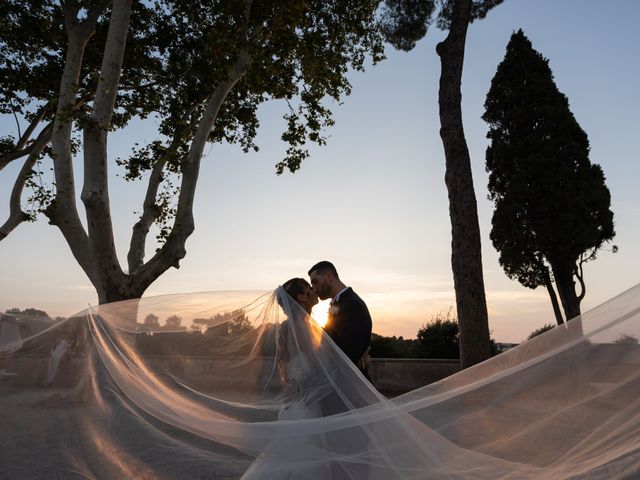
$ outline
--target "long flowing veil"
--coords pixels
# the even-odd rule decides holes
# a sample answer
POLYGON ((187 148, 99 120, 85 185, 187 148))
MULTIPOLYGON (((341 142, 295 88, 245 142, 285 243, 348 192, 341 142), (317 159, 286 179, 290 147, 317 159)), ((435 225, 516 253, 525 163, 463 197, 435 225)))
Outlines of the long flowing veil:
POLYGON ((443 380, 391 399, 380 394, 305 311, 280 288, 271 293, 221 292, 153 297, 93 307, 63 321, 38 322, 40 331, 34 332, 32 318, 16 315, 0 316, 0 478, 157 479, 576 479, 631 479, 640 474, 640 285, 573 320, 481 364, 443 380))

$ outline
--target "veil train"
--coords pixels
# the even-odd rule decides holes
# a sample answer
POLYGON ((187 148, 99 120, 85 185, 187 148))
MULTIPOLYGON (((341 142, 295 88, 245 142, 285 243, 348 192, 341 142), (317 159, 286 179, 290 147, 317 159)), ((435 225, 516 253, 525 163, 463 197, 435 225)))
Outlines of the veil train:
POLYGON ((640 475, 640 286, 636 286, 568 323, 460 373, 392 399, 380 394, 313 320, 280 288, 262 295, 251 292, 217 292, 153 297, 92 307, 63 321, 38 322, 40 331, 34 333, 32 318, 2 314, 0 321, 0 478, 47 478, 55 474, 65 478, 226 479, 492 479, 632 479, 640 475))

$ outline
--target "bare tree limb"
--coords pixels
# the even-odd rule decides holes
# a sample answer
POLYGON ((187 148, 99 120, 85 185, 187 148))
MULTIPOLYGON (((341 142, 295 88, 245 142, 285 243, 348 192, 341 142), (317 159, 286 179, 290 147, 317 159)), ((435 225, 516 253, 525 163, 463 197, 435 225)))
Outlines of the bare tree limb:
POLYGON ((15 150, 5 155, 0 157, 0 171, 4 169, 7 165, 14 161, 27 155, 32 151, 32 147, 28 147, 20 150, 15 150))
POLYGON ((30 153, 16 179, 10 198, 10 213, 8 218, 0 228, 0 241, 7 237, 16 227, 30 218, 21 208, 21 198, 25 184, 31 173, 32 169, 45 146, 50 141, 52 129, 50 124, 40 133, 30 153))
POLYGON ((99 81, 96 90, 94 105, 93 118, 103 129, 108 129, 112 115, 118 90, 128 31, 131 9, 131 0, 114 0, 108 34, 105 46, 99 81))
POLYGON ((171 267, 179 268, 179 262, 186 254, 185 245, 187 239, 195 229, 193 214, 193 204, 202 155, 210 132, 214 124, 222 104, 230 91, 246 72, 251 60, 247 51, 243 50, 229 72, 227 81, 221 83, 209 98, 204 114, 200 122, 189 151, 182 165, 182 178, 177 211, 172 230, 163 246, 156 253, 144 266, 137 271, 134 281, 141 288, 145 288, 171 267))
MULTIPOLYGON (((156 201, 158 190, 163 178, 163 170, 167 163, 170 157, 176 154, 179 144, 179 133, 177 133, 172 142, 164 153, 153 166, 143 204, 143 212, 138 222, 134 225, 131 239, 129 252, 127 257, 129 273, 133 273, 143 266, 145 250, 146 238, 151 226, 156 219, 159 211, 156 201)), ((185 113, 183 117, 188 120, 197 107, 199 103, 194 103, 185 113)))
POLYGON ((96 90, 93 112, 84 124, 84 182, 81 197, 86 209, 90 249, 94 260, 107 268, 101 268, 96 273, 95 284, 101 303, 112 296, 107 291, 117 278, 125 276, 117 257, 110 208, 108 182, 107 139, 110 122, 113 114, 129 27, 131 0, 114 0, 112 9, 99 80, 96 90))
POLYGON ((35 118, 31 122, 25 131, 25 133, 21 136, 16 145, 15 149, 20 150, 24 148, 37 126, 43 119, 48 110, 49 104, 47 104, 42 107, 38 111, 35 118))
POLYGON ((19 120, 15 111, 13 113, 14 118, 16 122, 18 132, 18 136, 21 137, 22 137, 19 120))
POLYGON ((26 146, 29 141, 31 136, 38 125, 41 122, 45 115, 47 110, 48 104, 40 109, 37 114, 23 134, 21 135, 14 148, 13 151, 0 157, 0 171, 13 161, 31 153, 34 145, 26 146))
POLYGON ((77 210, 71 146, 73 115, 85 47, 94 32, 97 16, 81 24, 77 23, 78 4, 74 1, 62 3, 68 40, 64 71, 61 80, 52 138, 52 150, 56 187, 56 196, 44 213, 49 219, 51 224, 55 225, 60 229, 74 256, 91 281, 95 284, 94 264, 90 252, 88 236, 80 220, 77 210))
POLYGON ((156 199, 159 186, 163 179, 163 170, 166 163, 166 155, 155 163, 150 176, 144 201, 142 214, 138 222, 134 225, 130 245, 128 256, 128 266, 130 274, 136 272, 139 268, 143 266, 146 238, 150 228, 157 216, 158 210, 156 203, 156 199))
POLYGON ((581 289, 581 293, 577 296, 579 304, 582 301, 586 293, 586 286, 584 280, 583 265, 585 261, 584 252, 581 256, 576 269, 575 275, 578 280, 580 284, 581 289))

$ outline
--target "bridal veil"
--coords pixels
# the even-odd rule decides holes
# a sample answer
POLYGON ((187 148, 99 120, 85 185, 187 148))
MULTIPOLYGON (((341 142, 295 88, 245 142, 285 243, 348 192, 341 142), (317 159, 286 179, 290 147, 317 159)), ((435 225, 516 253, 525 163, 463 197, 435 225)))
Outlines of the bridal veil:
POLYGON ((632 479, 640 474, 640 286, 633 288, 576 319, 482 363, 436 383, 390 399, 375 389, 314 321, 280 288, 262 295, 252 292, 219 292, 153 297, 93 307, 65 320, 47 323, 34 333, 32 318, 16 315, 0 316, 0 478, 157 479, 456 479, 632 479))

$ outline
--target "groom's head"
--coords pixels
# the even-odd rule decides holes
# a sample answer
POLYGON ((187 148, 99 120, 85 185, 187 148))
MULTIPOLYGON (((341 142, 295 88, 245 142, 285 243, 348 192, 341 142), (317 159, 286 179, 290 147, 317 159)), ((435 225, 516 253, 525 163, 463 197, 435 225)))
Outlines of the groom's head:
POLYGON ((321 261, 313 266, 308 272, 312 287, 320 299, 323 300, 334 297, 344 286, 340 280, 335 266, 331 262, 325 261, 321 261))

